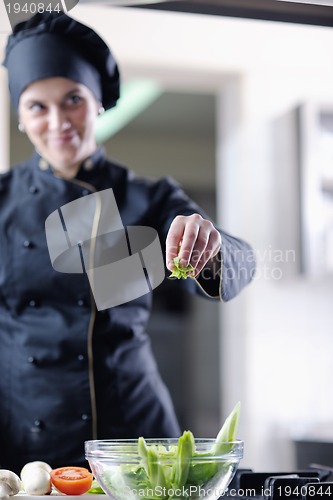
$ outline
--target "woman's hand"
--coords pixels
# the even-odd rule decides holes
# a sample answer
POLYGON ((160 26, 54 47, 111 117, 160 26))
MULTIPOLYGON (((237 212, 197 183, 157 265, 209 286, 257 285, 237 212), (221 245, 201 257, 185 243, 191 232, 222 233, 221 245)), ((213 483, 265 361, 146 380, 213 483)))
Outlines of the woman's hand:
POLYGON ((200 214, 194 214, 189 216, 176 216, 170 226, 166 241, 166 264, 168 269, 172 271, 174 267, 173 258, 179 256, 181 266, 185 267, 191 264, 194 269, 193 275, 197 276, 209 261, 219 252, 221 245, 221 238, 220 234, 215 228, 211 221, 204 219, 200 214))

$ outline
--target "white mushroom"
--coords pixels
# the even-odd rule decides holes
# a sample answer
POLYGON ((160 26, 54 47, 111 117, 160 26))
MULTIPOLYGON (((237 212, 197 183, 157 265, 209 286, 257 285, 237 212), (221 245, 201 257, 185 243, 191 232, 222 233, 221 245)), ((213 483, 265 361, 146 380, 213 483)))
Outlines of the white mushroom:
POLYGON ((22 481, 24 481, 24 478, 27 473, 28 477, 31 473, 31 469, 38 468, 44 469, 45 470, 50 473, 52 469, 52 468, 48 463, 41 461, 34 461, 27 463, 22 469, 20 475, 22 481))
POLYGON ((32 495, 43 495, 48 494, 52 491, 52 486, 50 472, 52 469, 50 465, 44 462, 38 461, 34 461, 26 464, 21 471, 21 478, 23 485, 24 490, 27 494, 32 495))
POLYGON ((20 490, 20 486, 21 486, 19 477, 13 472, 5 469, 0 469, 0 499, 5 499, 9 497, 17 494, 20 490))

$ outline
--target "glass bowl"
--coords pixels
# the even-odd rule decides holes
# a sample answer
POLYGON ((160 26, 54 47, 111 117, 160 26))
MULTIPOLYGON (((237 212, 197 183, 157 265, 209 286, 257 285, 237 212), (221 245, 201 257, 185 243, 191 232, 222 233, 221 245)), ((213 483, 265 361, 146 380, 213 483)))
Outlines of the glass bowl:
POLYGON ((197 499, 215 500, 224 494, 238 467, 240 461, 243 456, 243 441, 237 441, 219 444, 218 453, 214 450, 215 439, 194 438, 194 445, 190 453, 186 447, 180 450, 178 444, 178 439, 163 439, 146 439, 141 442, 141 450, 137 439, 110 440, 99 440, 85 441, 85 454, 94 476, 106 494, 115 500, 146 500, 197 499))

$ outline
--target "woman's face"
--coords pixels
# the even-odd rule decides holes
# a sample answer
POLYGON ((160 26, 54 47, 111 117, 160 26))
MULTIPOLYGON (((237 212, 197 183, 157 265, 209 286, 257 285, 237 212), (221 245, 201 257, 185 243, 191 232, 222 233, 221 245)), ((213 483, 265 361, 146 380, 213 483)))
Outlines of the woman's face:
POLYGON ((69 178, 75 175, 81 163, 96 150, 95 133, 95 126, 98 110, 101 105, 87 87, 68 79, 60 77, 52 77, 31 83, 21 94, 19 104, 19 120, 28 136, 38 152, 61 176, 69 178))

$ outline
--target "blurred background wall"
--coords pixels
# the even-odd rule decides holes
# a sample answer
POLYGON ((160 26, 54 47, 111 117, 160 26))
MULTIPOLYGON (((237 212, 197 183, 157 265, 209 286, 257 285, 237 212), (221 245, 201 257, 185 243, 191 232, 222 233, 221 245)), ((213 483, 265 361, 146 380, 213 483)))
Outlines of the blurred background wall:
MULTIPOLYGON (((186 14, 155 12, 80 4, 71 11, 72 16, 94 27, 110 44, 120 64, 124 85, 143 79, 155 82, 161 90, 158 96, 129 123, 118 130, 105 144, 108 154, 132 168, 140 175, 173 176, 224 229, 249 241, 255 250, 258 268, 254 282, 237 298, 227 304, 215 304, 183 294, 179 284, 166 280, 158 291, 149 330, 161 370, 173 396, 182 425, 198 435, 214 436, 226 415, 238 400, 243 402, 240 435, 245 441, 244 465, 261 470, 293 467, 296 461, 295 439, 333 443, 333 402, 330 397, 332 376, 333 279, 332 274, 332 196, 329 187, 333 177, 332 132, 323 117, 333 110, 333 34, 331 28, 186 14)), ((18 133, 16 119, 11 115, 11 164, 25 157, 30 147, 23 136, 18 133)))

